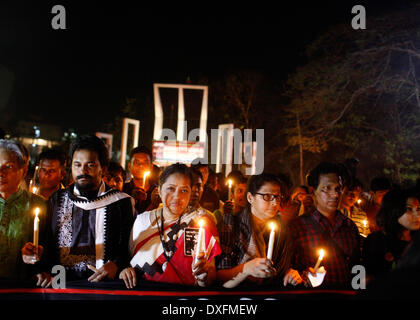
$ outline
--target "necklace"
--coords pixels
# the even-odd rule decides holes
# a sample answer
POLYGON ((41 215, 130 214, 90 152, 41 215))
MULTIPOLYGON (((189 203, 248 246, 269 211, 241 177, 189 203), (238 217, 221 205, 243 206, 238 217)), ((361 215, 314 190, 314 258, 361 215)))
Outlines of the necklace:
POLYGON ((155 217, 163 250, 164 255, 166 260, 161 267, 164 272, 166 268, 169 261, 172 257, 176 250, 176 246, 175 245, 178 238, 178 233, 180 228, 180 224, 182 213, 179 217, 176 223, 171 227, 171 231, 167 233, 169 240, 165 243, 164 227, 163 208, 161 210, 161 224, 159 227, 159 221, 155 211, 155 217))

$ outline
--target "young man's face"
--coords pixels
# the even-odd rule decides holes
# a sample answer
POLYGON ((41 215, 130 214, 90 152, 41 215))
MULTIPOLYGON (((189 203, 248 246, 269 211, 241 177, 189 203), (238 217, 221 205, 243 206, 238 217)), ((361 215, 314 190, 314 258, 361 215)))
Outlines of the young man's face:
POLYGON ((203 181, 201 177, 200 176, 196 176, 194 179, 193 184, 191 190, 191 195, 189 203, 189 205, 193 207, 197 206, 200 200, 204 190, 203 181))
POLYGON ((143 179, 145 171, 151 171, 152 169, 152 162, 148 154, 142 153, 136 153, 130 161, 128 165, 128 169, 135 179, 143 179))
POLYGON ((73 155, 72 164, 72 176, 78 189, 81 190, 88 191, 98 189, 101 183, 102 179, 102 167, 99 161, 97 152, 89 150, 81 149, 83 150, 76 150, 73 155))
POLYGON ((123 176, 121 172, 117 172, 111 173, 107 172, 103 177, 104 182, 109 186, 114 189, 122 191, 123 190, 124 182, 123 176))
POLYGON ((51 189, 57 188, 60 184, 62 180, 64 171, 63 173, 62 167, 59 160, 53 159, 42 159, 39 164, 39 176, 40 188, 51 189))
POLYGON ((240 183, 236 185, 234 191, 234 200, 237 206, 244 207, 246 206, 246 196, 245 198, 246 191, 246 187, 247 187, 246 183, 240 183))
POLYGON ((339 199, 342 191, 342 187, 341 178, 335 173, 321 174, 319 178, 319 183, 317 188, 314 192, 315 200, 315 204, 318 211, 324 214, 329 214, 334 213, 337 209, 339 203, 339 199))
POLYGON ((0 194, 9 196, 14 193, 18 191, 19 185, 21 181, 25 176, 27 171, 26 167, 20 169, 17 155, 14 153, 4 149, 0 149, 0 194))
POLYGON ((353 207, 356 203, 359 198, 362 191, 363 190, 359 187, 357 187, 352 190, 350 190, 346 189, 343 193, 342 198, 342 203, 346 206, 353 207))

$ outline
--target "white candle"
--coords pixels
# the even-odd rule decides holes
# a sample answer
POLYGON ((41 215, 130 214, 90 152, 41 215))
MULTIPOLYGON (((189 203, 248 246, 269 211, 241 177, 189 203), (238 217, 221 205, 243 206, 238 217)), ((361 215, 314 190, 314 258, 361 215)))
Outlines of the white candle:
POLYGON ((364 228, 363 232, 366 236, 367 234, 367 228, 368 222, 365 218, 365 220, 363 220, 363 224, 364 228))
POLYGON ((267 253, 267 259, 272 259, 272 256, 274 244, 275 233, 274 228, 275 230, 275 225, 272 221, 272 223, 270 223, 271 230, 269 239, 269 243, 267 253))
POLYGON ((150 174, 150 171, 146 171, 144 174, 143 179, 143 189, 145 189, 147 176, 150 174))
POLYGON ((232 188, 231 190, 232 186, 232 180, 229 179, 228 182, 228 186, 229 190, 228 199, 230 202, 232 199, 232 188))
POLYGON ((205 247, 205 240, 204 227, 203 229, 204 222, 203 220, 199 220, 198 225, 199 223, 199 230, 197 242, 195 252, 196 250, 196 258, 198 258, 198 256, 203 250, 204 245, 205 247))
POLYGON ((38 254, 38 249, 39 231, 39 222, 40 220, 38 216, 39 214, 39 208, 36 208, 35 210, 34 227, 33 239, 33 243, 35 247, 36 254, 38 254))
POLYGON ((320 249, 319 252, 319 257, 314 268, 315 272, 317 272, 317 268, 318 270, 320 264, 323 259, 325 252, 323 249, 320 249))

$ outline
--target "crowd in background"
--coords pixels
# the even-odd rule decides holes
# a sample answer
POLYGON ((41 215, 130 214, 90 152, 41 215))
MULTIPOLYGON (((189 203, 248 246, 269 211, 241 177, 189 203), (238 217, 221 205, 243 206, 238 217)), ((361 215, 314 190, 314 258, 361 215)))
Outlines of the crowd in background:
POLYGON ((56 264, 65 265, 69 279, 87 279, 92 282, 120 278, 128 288, 136 287, 139 279, 162 282, 204 286, 217 285, 227 287, 271 284, 312 287, 311 278, 325 272, 323 286, 350 286, 353 265, 362 265, 366 268, 368 283, 386 273, 405 267, 411 267, 418 261, 417 242, 420 221, 419 186, 398 186, 386 177, 375 177, 368 187, 362 184, 354 169, 356 159, 342 163, 331 161, 321 162, 307 174, 305 185, 293 186, 283 174, 266 172, 248 177, 236 169, 225 176, 214 172, 204 159, 195 159, 190 165, 176 163, 163 169, 153 165, 153 154, 144 145, 131 150, 126 170, 118 163, 109 161, 107 148, 96 136, 84 136, 74 141, 69 155, 59 150, 47 149, 39 155, 35 165, 30 168, 28 151, 23 145, 11 140, 0 140, 0 279, 34 278, 38 286, 51 286, 51 267, 56 264), (203 240, 188 252, 188 233, 200 231, 204 222, 203 240), (40 209, 39 246, 33 243, 33 210, 40 209), (320 249, 326 250, 321 269, 316 267, 320 249), (271 241, 271 222, 276 226, 271 241))

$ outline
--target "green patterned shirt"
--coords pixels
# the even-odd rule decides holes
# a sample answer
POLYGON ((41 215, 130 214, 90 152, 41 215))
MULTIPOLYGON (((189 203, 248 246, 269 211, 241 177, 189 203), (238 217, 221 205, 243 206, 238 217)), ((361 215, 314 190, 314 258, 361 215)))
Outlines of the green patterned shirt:
POLYGON ((21 189, 13 194, 6 200, 0 197, 0 278, 7 279, 23 279, 27 276, 28 266, 24 265, 21 255, 21 250, 25 243, 33 241, 33 231, 34 211, 35 207, 40 207, 40 217, 42 220, 42 212, 44 217, 46 212, 46 204, 44 200, 37 196, 25 190, 21 189))

